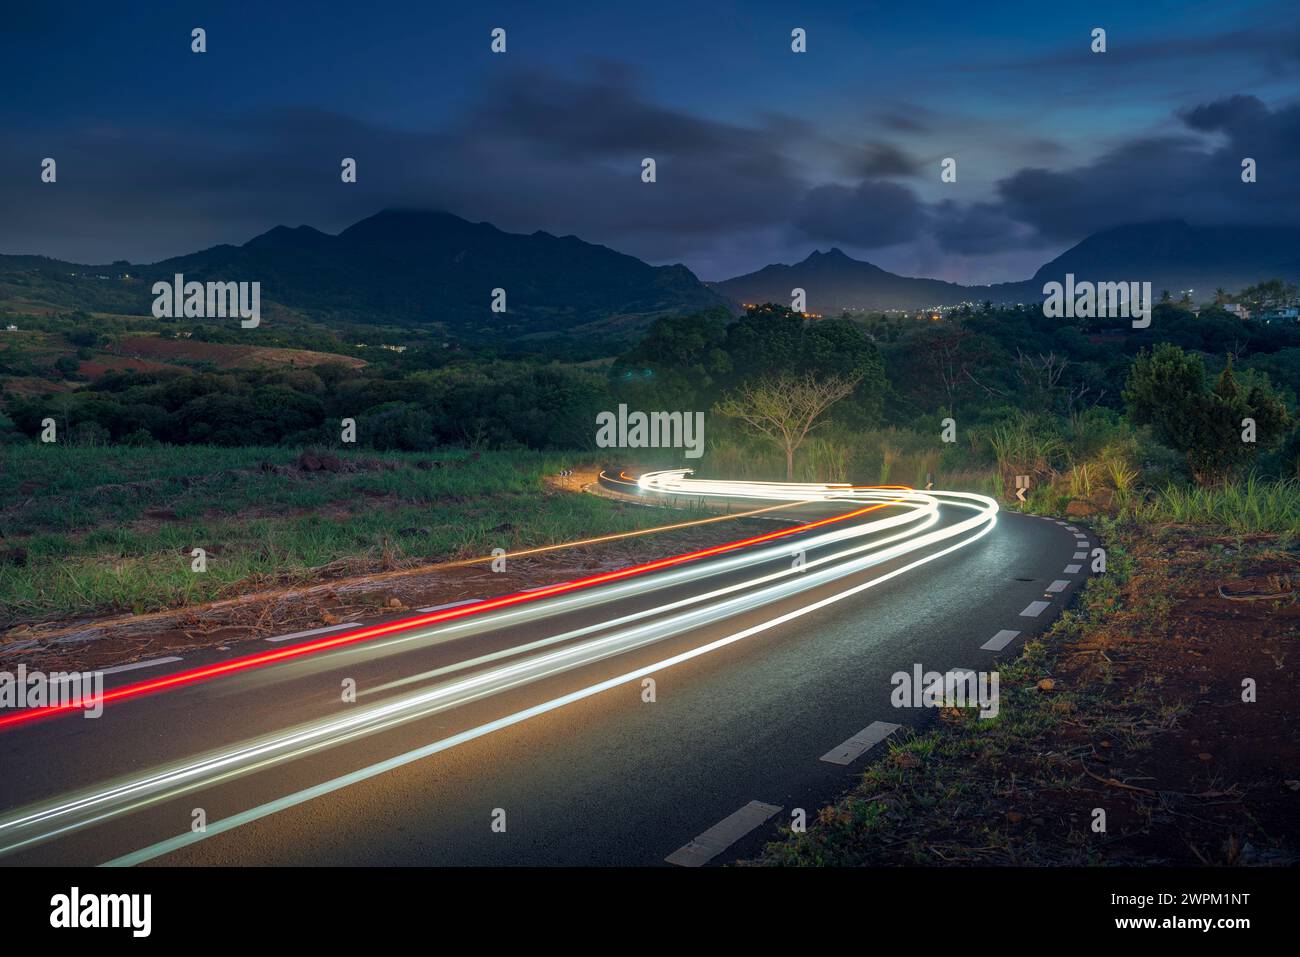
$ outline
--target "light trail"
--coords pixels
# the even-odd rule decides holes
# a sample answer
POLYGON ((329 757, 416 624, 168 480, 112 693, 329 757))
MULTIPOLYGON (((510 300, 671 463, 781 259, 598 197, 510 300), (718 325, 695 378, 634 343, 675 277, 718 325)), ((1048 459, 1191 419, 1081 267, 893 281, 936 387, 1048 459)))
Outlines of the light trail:
MULTIPOLYGON (((647 592, 714 576, 726 571, 789 557, 797 550, 824 548, 825 554, 679 600, 389 683, 375 692, 477 668, 482 670, 323 718, 34 805, 0 819, 1 855, 164 801, 520 687, 577 670, 828 585, 909 553, 954 541, 914 561, 733 634, 469 730, 335 780, 339 787, 551 710, 693 658, 841 600, 974 542, 993 529, 998 508, 994 500, 976 494, 780 483, 695 482, 684 469, 643 475, 640 487, 658 494, 699 494, 705 497, 790 498, 854 506, 845 515, 797 526, 797 530, 825 529, 793 543, 771 544, 777 533, 744 540, 763 547, 733 555, 738 543, 692 554, 709 559, 683 568, 680 561, 635 567, 667 569, 654 575, 626 580, 529 609, 514 609, 491 616, 499 629, 505 618, 548 617, 584 605, 647 592), (970 517, 936 529, 940 504, 975 513, 970 517), (831 527, 833 522, 895 506, 899 514, 831 527), (895 529, 892 534, 859 543, 853 539, 895 529)), ((449 641, 449 633, 486 624, 462 621, 391 641, 449 641)), ((288 806, 331 788, 329 782, 263 807, 288 806)))
MULTIPOLYGON (((381 636, 425 627, 433 624, 482 614, 499 608, 539 601, 557 595, 627 578, 744 548, 759 543, 797 534, 883 508, 888 503, 879 503, 861 509, 724 544, 621 569, 523 592, 514 593, 430 614, 397 620, 275 650, 258 653, 127 685, 105 692, 100 701, 107 704, 188 685, 369 640, 381 636)), ((74 713, 82 709, 79 704, 66 703, 30 709, 0 718, 0 731, 29 722, 74 713)))

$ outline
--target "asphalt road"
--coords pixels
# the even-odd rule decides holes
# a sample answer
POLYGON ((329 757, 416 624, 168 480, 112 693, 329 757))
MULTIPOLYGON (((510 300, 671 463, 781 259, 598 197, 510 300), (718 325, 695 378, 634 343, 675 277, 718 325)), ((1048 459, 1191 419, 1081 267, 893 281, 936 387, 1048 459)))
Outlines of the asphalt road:
MULTIPOLYGON (((879 743, 844 765, 821 758, 876 722, 921 727, 935 711, 891 706, 894 672, 986 670, 1057 616, 1087 574, 1088 562, 1074 557, 1097 543, 1090 534, 1044 519, 1001 512, 991 532, 964 547, 808 613, 807 607, 899 569, 951 541, 865 567, 808 589, 745 606, 759 575, 783 575, 803 536, 782 540, 782 553, 757 564, 730 554, 736 567, 704 579, 689 573, 703 561, 532 603, 458 623, 442 623, 108 705, 96 721, 70 714, 0 730, 0 864, 351 865, 662 865, 671 854, 680 863, 723 863, 754 852, 800 807, 809 815, 842 792, 885 746, 879 743), (285 728, 312 729, 406 695, 480 678, 486 683, 441 710, 402 712, 401 719, 350 738, 335 728, 326 747, 284 759, 285 728), (133 811, 135 788, 151 768, 194 769, 196 755, 210 756, 190 791, 162 791, 133 811), (532 680, 512 686, 502 672, 548 655, 574 655, 573 666, 527 673, 532 680), (1020 632, 999 653, 982 647, 1001 631, 1020 632), (606 636, 640 628, 648 632, 644 645, 606 636), (251 740, 266 750, 230 758, 232 745, 251 740), (726 587, 735 609, 699 598, 726 587), (649 702, 641 677, 614 684, 639 668, 655 681, 649 702), (344 680, 356 682, 357 704, 341 701, 344 680), (754 633, 704 653, 699 650, 748 629, 754 633), (207 829, 194 832, 196 809, 201 809, 207 829), (559 706, 554 703, 585 688, 585 696, 559 706), (715 826, 748 806, 735 825, 715 826), (521 645, 551 642, 521 656, 521 645), (491 722, 526 714, 496 730, 491 722), (31 807, 47 817, 24 821, 31 807), (633 616, 615 630, 611 618, 633 616)), ((148 670, 151 678, 223 659, 215 653, 148 670)), ((821 503, 796 510, 800 519, 844 513, 845 504, 821 503)), ((944 505, 936 529, 971 516, 944 505)), ((839 545, 808 547, 807 561, 829 558, 839 545)), ((143 671, 111 675, 109 688, 142 679, 143 671)), ((321 636, 306 636, 267 647, 289 647, 321 636)), ((864 518, 902 513, 892 506, 864 518)))

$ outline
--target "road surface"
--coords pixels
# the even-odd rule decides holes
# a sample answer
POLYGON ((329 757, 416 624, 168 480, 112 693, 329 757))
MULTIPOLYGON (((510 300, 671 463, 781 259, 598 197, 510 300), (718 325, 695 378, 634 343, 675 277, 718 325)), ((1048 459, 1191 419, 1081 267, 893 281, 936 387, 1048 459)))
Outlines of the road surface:
POLYGON ((74 711, 0 726, 0 864, 348 865, 703 865, 751 855, 801 808, 809 817, 851 785, 894 726, 923 727, 935 710, 893 706, 894 674, 968 669, 983 673, 1054 619, 1086 576, 1094 538, 1082 528, 1004 511, 977 496, 839 487, 695 483, 678 472, 641 478, 608 476, 609 484, 651 501, 687 497, 745 507, 785 501, 771 532, 736 547, 513 600, 434 610, 353 641, 354 627, 272 640, 264 653, 283 657, 244 665, 248 651, 218 652, 108 675, 104 714, 90 721, 74 711))

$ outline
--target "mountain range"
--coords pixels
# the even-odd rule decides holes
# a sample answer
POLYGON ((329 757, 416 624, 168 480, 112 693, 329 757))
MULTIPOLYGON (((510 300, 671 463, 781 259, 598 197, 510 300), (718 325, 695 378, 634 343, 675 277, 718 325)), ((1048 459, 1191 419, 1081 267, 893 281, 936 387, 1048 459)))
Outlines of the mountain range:
POLYGON ((38 291, 53 306, 148 314, 153 301, 152 283, 182 274, 186 281, 260 281, 264 314, 275 317, 274 305, 307 319, 407 326, 441 325, 453 333, 542 334, 623 323, 643 324, 660 315, 728 304, 722 295, 706 287, 683 265, 653 266, 603 246, 543 232, 513 234, 440 211, 384 210, 331 236, 308 226, 278 226, 239 246, 223 245, 145 265, 80 265, 32 256, 0 256, 0 302, 38 291), (505 313, 491 312, 494 289, 505 289, 505 313))
POLYGON ((968 286, 931 279, 902 277, 850 257, 838 249, 814 253, 796 265, 770 265, 752 273, 714 284, 713 288, 737 302, 789 302, 794 287, 807 291, 807 311, 832 315, 843 311, 912 310, 963 302, 1025 303, 1042 301, 1044 283, 1063 280, 1068 272, 1078 281, 1150 281, 1155 295, 1167 289, 1176 297, 1189 288, 1195 301, 1209 301, 1217 287, 1232 291, 1271 278, 1300 282, 1300 227, 1196 226, 1174 219, 1121 226, 1093 234, 1040 267, 1031 279, 1020 282, 968 286))
POLYGON ((775 264, 722 282, 704 284, 684 265, 657 266, 573 236, 510 233, 442 211, 384 210, 332 236, 307 226, 278 226, 240 245, 222 245, 151 264, 80 265, 36 256, 0 255, 0 305, 14 311, 76 309, 148 315, 153 300, 152 283, 182 273, 187 281, 261 281, 264 314, 273 319, 279 310, 306 320, 442 328, 452 334, 523 337, 635 330, 658 316, 753 302, 789 302, 794 287, 807 290, 807 311, 828 315, 847 310, 919 309, 968 301, 1037 302, 1045 282, 1073 273, 1077 281, 1151 281, 1155 291, 1193 289, 1196 301, 1208 300, 1217 286, 1232 290, 1273 277, 1300 282, 1300 227, 1194 226, 1177 219, 1122 226, 1094 234, 1047 263, 1024 282, 976 286, 897 275, 833 249, 814 253, 794 265, 775 264), (494 315, 488 306, 497 287, 506 291, 506 313, 494 315))

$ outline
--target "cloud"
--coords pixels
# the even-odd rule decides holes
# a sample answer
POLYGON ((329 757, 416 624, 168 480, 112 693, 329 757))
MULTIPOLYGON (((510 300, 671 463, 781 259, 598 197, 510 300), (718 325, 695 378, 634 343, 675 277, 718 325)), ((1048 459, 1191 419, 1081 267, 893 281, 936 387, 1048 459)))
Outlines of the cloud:
POLYGON ((978 195, 955 191, 928 202, 917 174, 927 131, 967 121, 885 103, 874 107, 878 130, 899 132, 899 143, 775 113, 730 122, 655 101, 628 68, 604 62, 576 75, 538 68, 500 72, 452 118, 424 128, 399 128, 327 110, 300 108, 127 125, 89 119, 44 129, 9 129, 0 168, 0 251, 51 255, 82 262, 151 261, 222 242, 241 243, 276 224, 308 224, 333 232, 387 206, 440 208, 510 230, 572 233, 654 262, 685 262, 716 278, 747 271, 774 259, 803 258, 811 244, 832 243, 906 257, 905 246, 951 255, 1009 262, 1014 251, 1057 251, 1093 232, 1125 223, 1174 217, 1202 223, 1277 224, 1300 220, 1300 105, 1273 106, 1244 94, 1190 105, 1173 116, 1182 126, 1160 135, 1133 135, 1090 161, 1069 165, 1070 152, 1031 129, 1002 136, 1031 161, 978 195), (39 160, 47 155, 59 160, 59 182, 53 187, 39 182, 39 160), (345 156, 358 159, 359 181, 341 184, 338 163, 345 156), (1259 183, 1242 184, 1239 164, 1248 155, 1259 163, 1259 183), (643 158, 657 161, 657 183, 641 182, 643 158))
POLYGON ((845 243, 868 249, 903 243, 918 237, 926 221, 925 208, 913 191, 899 184, 878 180, 864 180, 855 186, 834 184, 818 186, 808 191, 795 214, 794 224, 812 239, 845 243))
MULTIPOLYGON (((1245 62, 1256 66, 1264 75, 1281 76, 1300 71, 1300 31, 1294 23, 1294 13, 1280 6, 1275 20, 1219 32, 1136 40, 1117 30, 1109 31, 1106 54, 1092 53, 1090 31, 1085 31, 1069 46, 1028 57, 966 63, 961 68, 966 71, 1022 71, 1041 78, 1044 71, 1054 71, 1069 67, 1093 70, 1100 62, 1109 67, 1138 68, 1149 74, 1154 70, 1165 72, 1184 69, 1189 61, 1204 70, 1211 62, 1221 65, 1226 61, 1245 62)), ((1127 84, 1132 73, 1115 71, 1097 74, 1093 78, 1102 83, 1127 84)))
POLYGON ((1192 107, 1181 114, 1188 133, 1154 137, 1135 137, 1119 145, 1089 163, 1069 169, 1025 168, 997 183, 999 202, 992 211, 1033 227, 1044 239, 1075 240, 1105 227, 1176 216, 1192 222, 1282 226, 1300 219, 1300 105, 1271 110, 1254 96, 1235 96, 1192 107), (1256 160, 1259 170, 1258 182, 1249 185, 1241 181, 1241 163, 1246 156, 1256 160))
POLYGON ((762 121, 749 125, 726 123, 661 106, 644 97, 624 69, 604 63, 577 79, 542 70, 513 71, 498 79, 456 119, 430 131, 396 129, 328 111, 296 108, 223 119, 206 126, 183 123, 110 127, 90 123, 51 133, 22 132, 0 158, 0 251, 45 253, 84 261, 156 259, 220 242, 241 242, 278 223, 339 229, 387 205, 436 207, 511 229, 573 233, 653 259, 673 259, 687 237, 787 223, 807 187, 797 163, 785 154, 784 138, 762 121), (53 155, 59 162, 58 184, 40 184, 38 160, 53 155), (344 156, 358 159, 357 184, 341 184, 338 165, 344 156), (657 162, 657 183, 641 182, 642 160, 649 156, 657 162))
POLYGON ((865 178, 907 176, 915 174, 922 162, 891 143, 879 142, 867 144, 856 158, 853 165, 855 173, 865 178))
POLYGON ((1042 237, 1032 228, 1016 220, 997 204, 981 202, 964 204, 946 200, 935 205, 930 212, 931 230, 942 251, 964 255, 981 255, 1016 249, 1034 248, 1042 245, 1042 237))

